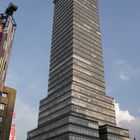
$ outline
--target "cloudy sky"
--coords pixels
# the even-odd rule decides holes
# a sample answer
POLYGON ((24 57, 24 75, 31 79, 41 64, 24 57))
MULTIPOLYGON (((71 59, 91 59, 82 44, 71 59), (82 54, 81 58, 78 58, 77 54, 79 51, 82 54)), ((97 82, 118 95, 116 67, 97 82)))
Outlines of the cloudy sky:
MULTIPOLYGON (((14 16, 17 23, 17 28, 10 61, 6 82, 7 85, 16 88, 17 92, 16 106, 15 107, 16 117, 13 123, 17 124, 16 125, 16 140, 25 140, 28 131, 36 127, 38 114, 39 101, 47 96, 48 73, 49 65, 49 60, 51 41, 52 22, 53 8, 52 0, 41 0, 37 1, 33 0, 0 0, 0 12, 2 12, 11 1, 16 3, 19 8, 14 16)), ((140 60, 140 25, 140 7, 140 0, 99 0, 100 15, 102 38, 102 45, 104 52, 104 64, 105 70, 106 90, 108 95, 114 97, 116 102, 116 107, 117 121, 118 125, 130 129, 131 137, 135 136, 138 140, 140 139, 140 135, 138 135, 140 131, 140 60)))

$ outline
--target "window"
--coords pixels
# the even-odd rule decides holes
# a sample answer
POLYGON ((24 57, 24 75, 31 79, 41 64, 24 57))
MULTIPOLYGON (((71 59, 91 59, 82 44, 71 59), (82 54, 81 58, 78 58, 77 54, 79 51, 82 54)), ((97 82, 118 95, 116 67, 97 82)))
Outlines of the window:
POLYGON ((4 93, 0 93, 0 97, 5 97, 6 99, 7 96, 8 95, 4 93))
POLYGON ((1 116, 0 119, 0 124, 2 122, 3 118, 1 116))
POLYGON ((4 110, 5 109, 5 105, 4 104, 0 104, 0 110, 4 110))

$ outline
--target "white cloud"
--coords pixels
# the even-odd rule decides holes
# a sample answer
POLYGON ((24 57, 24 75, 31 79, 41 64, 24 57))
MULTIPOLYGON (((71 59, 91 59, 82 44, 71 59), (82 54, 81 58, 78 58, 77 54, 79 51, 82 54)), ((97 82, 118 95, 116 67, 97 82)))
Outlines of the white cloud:
POLYGON ((130 79, 130 77, 129 76, 124 74, 125 73, 121 73, 120 75, 120 79, 124 80, 125 81, 129 81, 130 79))
POLYGON ((119 60, 115 62, 116 69, 119 73, 119 78, 124 81, 127 81, 132 80, 130 79, 136 76, 140 75, 140 69, 138 66, 137 68, 132 66, 123 60, 119 60))
POLYGON ((129 111, 125 110, 121 110, 119 104, 117 103, 115 103, 115 107, 116 115, 117 125, 121 127, 126 128, 130 130, 130 135, 132 140, 134 137, 138 139, 139 140, 140 138, 139 131, 140 133, 140 118, 134 116, 129 113, 129 111))
POLYGON ((26 104, 24 103, 19 99, 17 99, 16 102, 15 110, 16 118, 13 120, 13 124, 17 125, 16 126, 16 140, 25 140, 27 137, 27 132, 35 128, 36 128, 37 124, 37 119, 38 111, 37 111, 30 107, 26 104))
POLYGON ((116 114, 117 124, 119 125, 121 121, 129 121, 127 122, 134 120, 134 117, 126 110, 121 110, 119 104, 117 103, 115 103, 115 108, 116 114))

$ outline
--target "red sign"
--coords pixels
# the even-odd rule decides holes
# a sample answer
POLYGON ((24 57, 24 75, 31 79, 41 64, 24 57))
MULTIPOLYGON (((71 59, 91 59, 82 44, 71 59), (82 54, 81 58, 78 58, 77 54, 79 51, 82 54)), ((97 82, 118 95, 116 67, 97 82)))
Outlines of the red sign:
MULTIPOLYGON (((16 128, 15 124, 12 124, 10 130, 10 136, 9 140, 15 140, 16 128)), ((12 119, 15 118, 15 112, 13 112, 11 116, 12 119)))

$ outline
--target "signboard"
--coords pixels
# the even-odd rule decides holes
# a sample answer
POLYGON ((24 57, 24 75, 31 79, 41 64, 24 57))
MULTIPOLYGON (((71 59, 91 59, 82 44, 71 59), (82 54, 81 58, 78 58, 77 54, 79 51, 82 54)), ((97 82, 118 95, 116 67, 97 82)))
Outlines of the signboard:
POLYGON ((3 85, 5 81, 6 75, 7 70, 10 56, 12 44, 15 30, 15 28, 12 22, 13 21, 8 20, 5 27, 4 28, 2 22, 0 25, 0 91, 2 91, 3 85))

